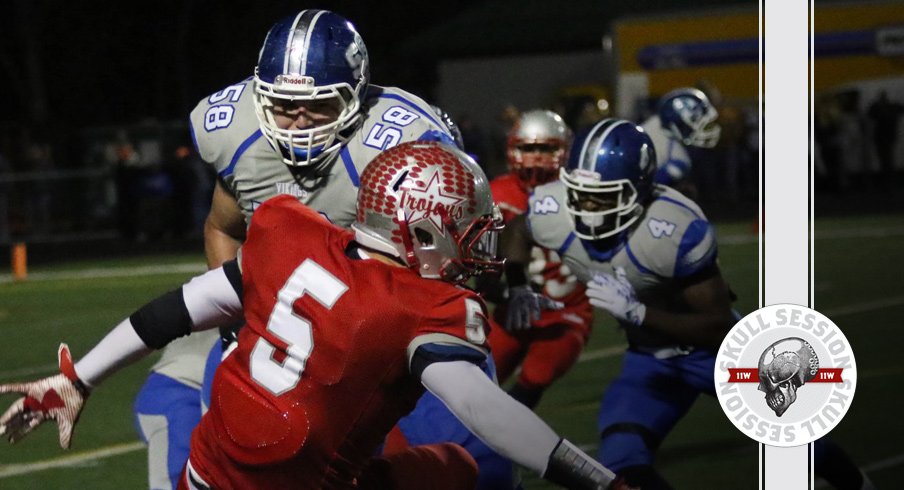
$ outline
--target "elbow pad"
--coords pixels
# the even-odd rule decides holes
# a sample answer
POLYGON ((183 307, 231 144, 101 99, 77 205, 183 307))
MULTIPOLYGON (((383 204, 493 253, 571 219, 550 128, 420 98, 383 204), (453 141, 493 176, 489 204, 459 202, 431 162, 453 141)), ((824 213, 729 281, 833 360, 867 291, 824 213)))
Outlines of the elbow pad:
POLYGON ((191 334, 192 328, 192 322, 180 287, 157 298, 139 309, 130 316, 130 320, 137 334, 148 347, 155 349, 161 349, 174 339, 191 334))

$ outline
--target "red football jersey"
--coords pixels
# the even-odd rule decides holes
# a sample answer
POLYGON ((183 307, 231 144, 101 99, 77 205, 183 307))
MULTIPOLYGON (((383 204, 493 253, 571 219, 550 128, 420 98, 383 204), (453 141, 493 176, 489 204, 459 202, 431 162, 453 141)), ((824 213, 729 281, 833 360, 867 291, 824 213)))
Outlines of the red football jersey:
MULTIPOLYGON (((532 257, 529 266, 530 280, 541 287, 544 295, 565 303, 565 309, 554 311, 542 311, 540 320, 533 323, 536 328, 554 324, 569 323, 589 328, 592 317, 592 308, 585 294, 585 286, 579 282, 555 251, 535 246, 531 250, 532 257)), ((490 184, 493 197, 503 214, 504 219, 507 223, 516 216, 527 212, 529 195, 515 174, 509 173, 493 179, 490 184)), ((504 317, 504 307, 496 310, 499 319, 504 317)))
POLYGON ((443 352, 468 352, 461 357, 486 356, 486 309, 477 294, 441 281, 424 279, 411 270, 357 257, 357 249, 349 247, 354 233, 329 224, 320 215, 289 197, 275 197, 265 202, 254 214, 240 257, 243 279, 243 303, 246 325, 239 334, 238 347, 222 362, 215 375, 210 409, 193 435, 190 460, 197 473, 215 488, 354 488, 356 477, 398 419, 410 411, 424 390, 418 379, 409 372, 411 358, 417 348, 426 344, 443 345, 443 352))

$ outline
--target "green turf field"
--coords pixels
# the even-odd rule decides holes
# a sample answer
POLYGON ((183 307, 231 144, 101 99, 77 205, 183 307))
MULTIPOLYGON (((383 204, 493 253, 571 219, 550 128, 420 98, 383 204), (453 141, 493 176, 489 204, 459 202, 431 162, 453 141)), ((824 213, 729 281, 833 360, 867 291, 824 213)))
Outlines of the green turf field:
MULTIPOLYGON (((893 421, 899 395, 892 384, 904 371, 896 353, 904 338, 899 320, 904 314, 904 287, 900 279, 904 257, 904 215, 816 221, 816 308, 831 317, 845 332, 857 356, 859 378, 857 394, 849 413, 832 435, 863 466, 880 489, 899 488, 894 476, 904 471, 904 451, 898 444, 904 437, 904 425, 893 421)), ((61 339, 69 343, 78 358, 114 324, 145 301, 177 285, 204 266, 200 253, 195 256, 171 256, 85 263, 66 263, 31 271, 33 279, 23 283, 0 282, 0 382, 33 378, 54 372, 56 347, 61 339), (62 279, 47 273, 79 270, 83 277, 62 279), (154 272, 147 267, 177 264, 176 272, 154 272)), ((55 429, 48 425, 14 447, 0 443, 0 489, 112 489, 145 487, 145 451, 137 444, 131 417, 131 403, 153 359, 149 359, 120 373, 94 392, 77 428, 72 450, 65 452, 58 448, 55 429)), ((662 446, 657 465, 678 489, 757 489, 757 445, 735 430, 722 413, 714 398, 702 397, 662 446)), ((622 341, 610 320, 598 320, 584 359, 545 396, 538 409, 539 414, 564 435, 594 452, 596 411, 600 394, 619 369, 622 341)), ((749 224, 719 225, 721 267, 740 298, 736 306, 744 314, 757 306, 757 245, 749 224)), ((525 488, 549 488, 535 478, 525 475, 525 488)), ((0 400, 4 409, 14 398, 8 395, 0 400)))

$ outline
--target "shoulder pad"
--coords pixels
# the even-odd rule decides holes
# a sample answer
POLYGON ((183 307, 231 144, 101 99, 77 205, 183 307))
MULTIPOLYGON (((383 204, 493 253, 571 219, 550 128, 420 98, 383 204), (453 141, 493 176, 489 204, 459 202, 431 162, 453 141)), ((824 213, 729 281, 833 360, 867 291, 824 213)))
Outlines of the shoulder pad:
POLYGON ((357 168, 359 172, 374 158, 381 152, 401 143, 426 139, 435 141, 442 140, 443 135, 451 140, 448 131, 433 112, 429 105, 417 96, 396 88, 371 86, 363 108, 364 116, 361 125, 340 154, 344 166, 357 168))
POLYGON ((573 226, 565 208, 567 198, 564 185, 558 181, 554 181, 535 188, 528 201, 527 219, 532 238, 541 246, 553 250, 559 250, 570 238, 573 232, 573 226))
POLYGON ((676 191, 664 186, 657 186, 653 200, 647 207, 639 224, 632 233, 628 241, 629 251, 641 267, 661 277, 685 277, 691 275, 712 263, 715 259, 717 247, 713 228, 697 205, 692 201, 676 191))
POLYGON ((218 172, 227 167, 233 154, 259 130, 259 123, 253 106, 253 84, 251 78, 225 88, 201 100, 190 114, 190 125, 195 144, 201 158, 215 166, 218 172))

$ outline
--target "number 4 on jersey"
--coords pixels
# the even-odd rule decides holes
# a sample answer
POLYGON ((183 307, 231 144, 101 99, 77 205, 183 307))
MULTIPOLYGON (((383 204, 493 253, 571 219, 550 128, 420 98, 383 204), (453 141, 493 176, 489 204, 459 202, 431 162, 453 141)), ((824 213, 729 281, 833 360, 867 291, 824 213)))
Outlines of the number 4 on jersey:
POLYGON ((552 213, 557 213, 559 210, 559 203, 551 196, 544 196, 543 198, 534 202, 533 210, 532 210, 534 214, 541 215, 552 213))
POLYGON ((655 219, 650 219, 647 224, 650 231, 653 236, 658 239, 665 235, 666 236, 672 236, 675 230, 676 226, 675 224, 667 221, 655 219))

